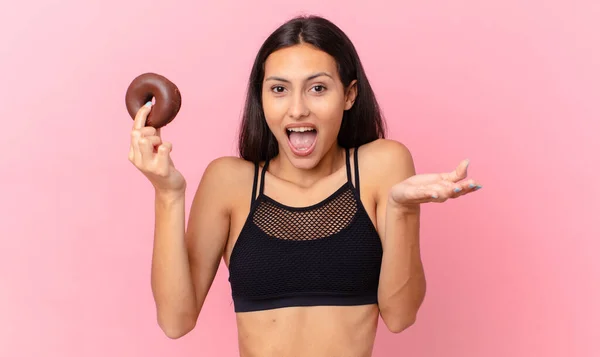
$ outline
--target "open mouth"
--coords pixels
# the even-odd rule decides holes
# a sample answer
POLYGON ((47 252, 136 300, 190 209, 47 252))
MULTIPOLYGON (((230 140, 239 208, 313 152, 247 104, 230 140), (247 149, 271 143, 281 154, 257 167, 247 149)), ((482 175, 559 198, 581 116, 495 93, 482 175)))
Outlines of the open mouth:
POLYGON ((290 127, 286 129, 289 144, 291 149, 295 155, 301 156, 305 156, 310 154, 314 149, 316 144, 317 138, 317 131, 315 127, 309 126, 299 126, 297 127, 290 127))

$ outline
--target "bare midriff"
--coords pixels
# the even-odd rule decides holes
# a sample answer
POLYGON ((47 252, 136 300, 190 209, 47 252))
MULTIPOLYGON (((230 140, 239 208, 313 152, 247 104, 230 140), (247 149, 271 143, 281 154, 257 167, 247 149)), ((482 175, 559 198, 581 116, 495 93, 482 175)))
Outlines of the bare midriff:
POLYGON ((240 357, 371 357, 378 321, 379 311, 376 305, 362 305, 360 306, 334 306, 292 307, 252 312, 237 313, 236 317, 237 321, 240 357))

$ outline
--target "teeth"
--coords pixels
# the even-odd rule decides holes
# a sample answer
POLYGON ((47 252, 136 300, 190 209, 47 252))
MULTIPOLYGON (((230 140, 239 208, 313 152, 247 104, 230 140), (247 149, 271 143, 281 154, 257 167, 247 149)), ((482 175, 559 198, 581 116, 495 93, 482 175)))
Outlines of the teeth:
POLYGON ((287 131, 300 132, 311 131, 315 130, 314 128, 310 127, 298 127, 294 128, 288 128, 287 131))

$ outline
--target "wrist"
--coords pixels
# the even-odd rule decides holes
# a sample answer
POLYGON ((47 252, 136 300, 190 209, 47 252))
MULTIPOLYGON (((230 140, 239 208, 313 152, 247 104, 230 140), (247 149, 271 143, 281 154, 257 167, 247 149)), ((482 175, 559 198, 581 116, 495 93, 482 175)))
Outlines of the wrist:
POLYGON ((185 199, 185 187, 180 189, 174 190, 169 190, 155 189, 155 198, 157 201, 161 201, 166 203, 170 203, 185 199))
POLYGON ((420 212, 420 204, 409 203, 405 203, 399 202, 393 198, 390 194, 388 197, 387 208, 388 213, 394 215, 392 216, 400 217, 417 214, 420 212))

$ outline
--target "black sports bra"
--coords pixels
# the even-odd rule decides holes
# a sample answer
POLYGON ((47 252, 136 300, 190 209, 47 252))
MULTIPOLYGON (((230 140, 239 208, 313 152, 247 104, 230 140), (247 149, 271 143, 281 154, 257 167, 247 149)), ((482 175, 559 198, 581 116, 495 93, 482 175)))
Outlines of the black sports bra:
POLYGON ((357 149, 354 156, 355 186, 352 185, 349 150, 346 149, 347 181, 331 195, 319 203, 306 207, 290 207, 277 202, 263 193, 265 172, 268 168, 269 160, 263 166, 258 196, 256 194, 260 166, 256 164, 250 212, 231 253, 229 268, 229 275, 235 312, 244 312, 296 306, 376 304, 381 263, 383 250, 380 237, 360 200, 357 149))

